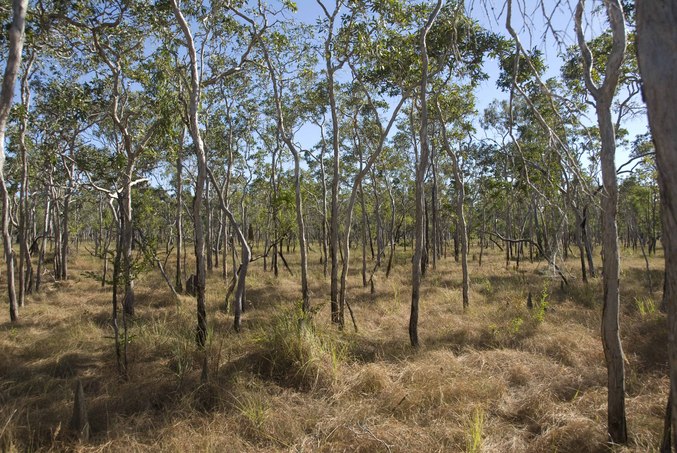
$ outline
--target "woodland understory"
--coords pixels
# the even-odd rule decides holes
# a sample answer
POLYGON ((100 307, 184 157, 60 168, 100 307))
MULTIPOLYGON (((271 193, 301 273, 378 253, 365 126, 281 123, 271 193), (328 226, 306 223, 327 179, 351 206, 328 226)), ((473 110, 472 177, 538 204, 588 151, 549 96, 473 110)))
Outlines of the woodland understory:
MULTIPOLYGON (((29 297, 20 323, 0 325, 0 418, 4 426, 0 446, 3 451, 406 451, 569 452, 606 451, 606 371, 599 330, 601 319, 601 279, 593 278, 586 285, 578 279, 562 290, 559 280, 551 277, 546 263, 528 261, 505 268, 504 256, 496 246, 484 255, 482 266, 471 256, 473 307, 463 312, 460 266, 450 255, 423 282, 419 350, 409 347, 406 326, 409 304, 409 253, 397 253, 392 276, 378 279, 376 295, 361 286, 359 271, 350 275, 351 303, 359 330, 337 331, 330 321, 328 290, 317 252, 310 255, 313 330, 298 331, 299 281, 284 270, 276 279, 257 262, 252 266, 242 331, 237 334, 224 304, 225 282, 215 273, 209 274, 207 300, 208 336, 206 350, 209 371, 206 381, 202 378, 203 354, 195 349, 194 298, 181 295, 177 303, 158 271, 146 274, 137 282, 137 309, 130 326, 129 380, 122 379, 117 371, 110 320, 110 288, 103 290, 92 276, 100 264, 85 252, 73 259, 71 279, 62 283, 48 283, 41 294, 29 297), (91 429, 89 441, 79 442, 69 430, 76 380, 82 381, 91 429), (529 291, 536 309, 527 309, 529 291)), ((623 253, 622 325, 627 367, 628 444, 612 451, 656 452, 661 440, 667 391, 666 317, 658 311, 659 297, 649 298, 643 257, 630 249, 623 253)), ((661 251, 650 262, 653 278, 661 282, 661 251)), ((294 254, 288 262, 293 269, 300 263, 294 254)), ((565 266, 577 266, 575 256, 565 266)))

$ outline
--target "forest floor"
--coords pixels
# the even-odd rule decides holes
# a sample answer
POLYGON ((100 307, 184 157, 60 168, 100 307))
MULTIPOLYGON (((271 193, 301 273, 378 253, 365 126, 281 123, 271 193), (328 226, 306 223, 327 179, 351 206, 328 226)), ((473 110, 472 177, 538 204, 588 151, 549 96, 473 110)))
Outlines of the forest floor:
MULTIPOLYGON (((577 257, 566 262, 570 284, 563 288, 544 262, 506 265, 497 248, 479 265, 475 255, 470 261, 471 309, 462 312, 460 264, 445 258, 423 279, 419 327, 421 348, 411 349, 407 331, 411 290, 409 253, 400 253, 390 279, 377 272, 375 295, 361 285, 359 253, 355 251, 348 296, 359 330, 356 334, 346 313, 346 328, 342 333, 329 323, 329 286, 316 255, 311 255, 312 323, 297 323, 300 279, 281 268, 279 278, 262 269, 262 259, 252 264, 248 278, 248 307, 240 334, 232 329, 232 316, 223 310, 225 287, 217 270, 209 276, 207 290, 209 338, 206 350, 208 371, 206 383, 201 377, 204 353, 195 349, 195 301, 189 296, 174 300, 156 269, 141 276, 136 283, 136 316, 129 321, 129 380, 119 378, 110 323, 111 293, 92 278, 101 265, 83 252, 72 259, 70 280, 47 283, 41 294, 29 296, 18 323, 0 322, 0 451, 238 452, 251 451, 517 452, 658 451, 668 388, 665 317, 658 310, 662 284, 662 250, 650 262, 654 291, 650 296, 642 254, 625 249, 622 256, 621 333, 626 356, 626 379, 629 444, 610 448, 606 442, 606 373, 600 335, 602 286, 599 277, 582 284, 577 257), (88 441, 74 440, 68 428, 73 409, 73 389, 78 378, 83 384, 92 436, 88 441), (529 291, 537 308, 525 308, 529 291)), ((293 270, 297 262, 290 252, 287 257, 293 270)))

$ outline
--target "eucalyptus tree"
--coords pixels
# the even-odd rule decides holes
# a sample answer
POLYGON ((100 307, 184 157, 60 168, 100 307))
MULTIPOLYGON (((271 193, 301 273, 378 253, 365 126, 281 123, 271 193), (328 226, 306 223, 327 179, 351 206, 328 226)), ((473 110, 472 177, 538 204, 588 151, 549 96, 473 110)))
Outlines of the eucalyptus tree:
POLYGON ((99 134, 103 136, 109 135, 116 157, 123 165, 120 184, 112 195, 117 198, 122 227, 120 241, 125 289, 124 304, 124 314, 134 315, 133 243, 134 233, 134 221, 132 201, 134 187, 148 180, 138 174, 138 165, 150 142, 161 128, 163 118, 156 116, 151 106, 158 101, 148 89, 154 82, 149 76, 143 55, 147 32, 147 11, 140 4, 121 5, 116 2, 103 5, 86 5, 77 17, 68 17, 68 22, 87 36, 79 39, 91 39, 91 43, 83 40, 80 45, 91 52, 86 58, 93 67, 91 71, 105 74, 106 78, 100 80, 101 85, 97 94, 105 109, 98 124, 99 134), (107 120, 111 126, 106 125, 107 120))
POLYGON ((332 150, 332 175, 331 198, 330 233, 329 247, 331 256, 330 279, 331 322, 338 324, 342 324, 339 305, 339 256, 339 194, 341 173, 340 160, 340 144, 341 140, 339 126, 340 122, 339 111, 336 94, 336 75, 346 63, 347 57, 341 50, 340 34, 338 28, 341 24, 342 14, 345 10, 344 6, 348 3, 344 0, 334 0, 332 9, 328 0, 316 0, 324 15, 322 19, 320 29, 323 34, 323 51, 326 81, 326 87, 330 105, 332 150))
MULTIPOLYGON (((643 96, 647 106, 649 122, 656 151, 656 159, 661 197, 663 229, 663 242, 665 258, 665 287, 663 299, 668 308, 668 352, 670 371, 670 399, 668 403, 667 422, 671 425, 672 449, 677 447, 677 399, 673 397, 677 392, 677 201, 677 130, 674 126, 677 121, 674 105, 677 100, 677 95, 673 88, 677 82, 677 54, 675 47, 677 40, 677 13, 673 2, 664 0, 649 2, 642 0, 637 2, 637 22, 639 67, 643 82, 643 96)), ((669 441, 666 448, 670 449, 669 441)))
MULTIPOLYGON (((578 0, 574 14, 575 34, 582 61, 584 84, 595 108, 601 143, 600 155, 603 187, 601 198, 603 233, 602 237, 604 302, 602 325, 602 335, 608 374, 608 433, 612 442, 623 443, 627 441, 627 430, 625 417, 623 353, 619 333, 619 271, 618 240, 616 220, 617 204, 617 186, 615 162, 616 138, 616 126, 612 118, 613 101, 618 88, 622 64, 626 51, 627 38, 623 8, 619 0, 604 0, 602 10, 606 15, 610 30, 610 37, 600 65, 596 66, 599 55, 595 55, 583 29, 583 17, 586 9, 584 0, 578 0)), ((514 70, 512 86, 527 104, 560 152, 561 160, 575 170, 576 164, 565 139, 547 121, 516 80, 520 74, 514 70)), ((538 74, 532 56, 523 46, 512 24, 512 1, 508 0, 506 11, 506 27, 514 42, 516 49, 514 61, 517 67, 520 60, 525 60, 527 71, 532 73, 544 94, 553 97, 551 91, 538 74)))
POLYGON ((602 326, 602 336, 608 374, 608 434, 614 443, 625 443, 627 439, 627 425, 625 411, 625 376, 623 352, 620 337, 619 315, 620 297, 620 264, 616 218, 618 206, 618 191, 615 162, 616 144, 616 133, 612 117, 612 105, 618 84, 621 65, 625 55, 627 41, 623 8, 619 0, 605 0, 604 4, 612 36, 611 48, 605 65, 603 82, 595 81, 592 76, 593 64, 593 56, 583 30, 583 13, 585 9, 585 0, 578 0, 575 15, 576 34, 583 61, 585 86, 594 100, 601 141, 601 149, 600 153, 603 189, 602 195, 603 225, 603 276, 604 298, 602 326))
POLYGON ((27 8, 28 4, 27 0, 12 0, 12 22, 8 29, 8 54, 0 92, 0 195, 2 199, 2 230, 4 251, 7 264, 7 275, 10 318, 13 322, 18 320, 18 310, 15 290, 12 242, 10 234, 10 204, 4 172, 5 158, 5 138, 6 128, 14 95, 15 83, 21 64, 27 8))
MULTIPOLYGON (((468 231, 464 206, 465 198, 465 184, 460 151, 455 151, 452 147, 447 129, 447 112, 451 110, 453 115, 455 112, 457 118, 464 116, 463 114, 458 115, 458 111, 473 109, 472 94, 461 91, 462 95, 450 100, 448 96, 444 99, 445 103, 445 112, 442 108, 439 95, 435 100, 435 106, 438 117, 441 124, 440 127, 442 138, 442 146, 452 160, 452 164, 454 184, 456 195, 455 209, 457 218, 457 230, 460 237, 461 247, 462 285, 462 300, 464 311, 468 308, 470 303, 469 296, 469 288, 470 284, 469 280, 468 259, 468 231), (453 103, 457 104, 455 107, 453 103)), ((465 125, 466 130, 470 125, 465 125)))
POLYGON ((421 112, 420 141, 420 156, 416 172, 415 201, 415 223, 414 250, 412 264, 412 287, 411 310, 409 326, 409 335, 411 344, 414 348, 419 346, 418 331, 418 324, 420 288, 422 274, 423 232, 423 216, 425 193, 424 181, 427 170, 429 157, 428 130, 428 108, 427 99, 429 64, 429 60, 427 44, 427 36, 441 10, 443 1, 438 0, 435 6, 421 30, 420 37, 419 51, 421 60, 420 97, 421 112))
POLYGON ((30 51, 20 80, 21 92, 21 103, 18 141, 21 164, 21 185, 19 201, 18 241, 20 247, 19 256, 18 277, 19 291, 18 300, 19 306, 23 306, 25 302, 25 295, 33 291, 33 270, 28 246, 30 230, 29 225, 30 220, 29 199, 29 177, 28 154, 26 137, 28 127, 29 113, 31 106, 31 91, 29 83, 31 78, 34 74, 34 65, 36 57, 36 51, 30 51))
MULTIPOLYGON (((412 299, 409 332, 412 346, 418 346, 418 310, 422 272, 424 268, 423 256, 424 250, 424 240, 425 180, 429 164, 429 151, 430 133, 427 128, 429 120, 427 91, 436 81, 438 87, 449 84, 451 80, 460 85, 467 83, 472 87, 485 76, 481 70, 481 64, 485 55, 495 47, 497 42, 495 36, 485 32, 475 23, 466 17, 461 4, 452 3, 443 7, 442 2, 437 2, 419 36, 418 52, 420 56, 420 77, 417 70, 419 89, 419 114, 418 145, 420 150, 416 168, 414 254, 412 265, 412 299)), ((413 112, 409 119, 413 123, 414 117, 413 112)), ((414 148, 417 145, 413 139, 414 148)))
POLYGON ((278 33, 272 33, 263 45, 263 52, 271 80, 275 109, 277 133, 292 154, 294 162, 295 207, 300 253, 302 308, 304 313, 310 312, 310 305, 308 285, 308 250, 301 189, 301 151, 299 147, 294 141, 294 130, 297 120, 299 102, 295 102, 299 95, 299 91, 303 88, 303 78, 293 77, 294 74, 312 74, 312 68, 316 63, 309 52, 309 43, 303 41, 304 29, 299 29, 300 34, 290 35, 290 30, 282 30, 278 33), (292 109, 283 109, 283 99, 287 100, 284 105, 290 105, 292 109), (285 89, 291 93, 286 94, 285 89), (292 99, 287 98, 291 95, 292 99))
MULTIPOLYGON (((249 61, 250 53, 267 28, 265 7, 260 2, 250 13, 237 8, 241 5, 229 4, 212 4, 200 2, 185 7, 185 14, 177 0, 170 0, 170 6, 181 37, 180 41, 187 54, 190 85, 187 89, 188 96, 189 128, 197 160, 197 176, 192 210, 195 228, 195 248, 197 285, 197 329, 196 340, 199 347, 205 346, 207 331, 205 296, 206 274, 204 227, 202 217, 202 204, 207 176, 207 162, 200 117, 201 113, 201 99, 205 88, 219 83, 242 72, 249 61), (244 46, 237 46, 237 40, 243 40, 244 46)), ((235 328, 239 330, 241 304, 236 303, 235 328)), ((249 250, 244 235, 238 235, 242 241, 243 252, 249 250)), ((240 278, 243 291, 246 272, 246 265, 243 269, 244 274, 240 278)), ((221 203, 222 210, 227 205, 221 203)))

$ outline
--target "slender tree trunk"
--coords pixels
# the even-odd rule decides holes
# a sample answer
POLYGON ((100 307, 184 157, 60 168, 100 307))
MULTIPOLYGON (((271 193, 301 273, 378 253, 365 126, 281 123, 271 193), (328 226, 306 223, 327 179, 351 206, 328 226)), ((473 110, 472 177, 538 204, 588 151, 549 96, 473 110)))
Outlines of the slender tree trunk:
POLYGON ((586 87, 594 98, 601 142, 601 162, 603 189, 601 206, 603 214, 602 218, 603 234, 602 242, 603 250, 603 276, 604 298, 602 321, 602 337, 608 373, 608 433, 611 441, 615 443, 627 443, 627 427, 625 409, 625 382, 624 357, 620 337, 620 296, 619 292, 620 268, 618 236, 616 220, 618 204, 618 192, 615 162, 616 140, 614 127, 611 115, 612 102, 619 76, 619 69, 624 56, 626 45, 625 27, 622 7, 619 0, 604 0, 612 33, 612 48, 606 64, 604 82, 599 88, 591 79, 592 54, 587 46, 582 27, 582 16, 585 6, 584 0, 579 0, 575 15, 576 32, 584 63, 586 87))
MULTIPOLYGON (((362 256, 362 267, 361 271, 362 277, 362 283, 363 287, 367 287, 367 255, 367 218, 366 205, 364 199, 364 193, 360 184, 360 201, 362 213, 362 223, 361 228, 362 232, 361 236, 362 256)), ((362 160, 359 165, 362 167, 362 160)), ((360 171, 363 169, 360 167, 360 171)))
POLYGON ((19 294, 18 303, 21 308, 25 305, 25 297, 30 281, 31 283, 32 265, 29 252, 28 239, 29 193, 28 186, 29 182, 27 150, 25 140, 28 123, 28 113, 30 109, 30 102, 31 94, 29 84, 30 71, 35 57, 35 53, 31 53, 27 62, 25 72, 21 80, 21 95, 22 111, 21 120, 19 126, 19 145, 21 164, 21 185, 19 205, 19 216, 18 239, 20 247, 19 262, 19 294))
MULTIPOLYGON (((381 200, 379 194, 376 172, 372 169, 371 173, 372 179, 371 177, 372 186, 374 193, 374 213, 376 220, 377 246, 376 263, 374 269, 378 269, 382 265, 382 260, 385 255, 384 242, 384 231, 383 220, 381 214, 381 200)), ((373 277, 371 280, 373 285, 373 277)))
POLYGON ((303 205, 301 191, 301 181, 300 154, 287 131, 285 125, 282 111, 281 96, 279 89, 276 73, 268 54, 267 49, 263 48, 272 82, 276 108, 278 131, 293 156, 294 166, 295 201, 297 228, 300 252, 301 266, 302 308, 304 313, 310 312, 310 305, 308 285, 308 262, 307 253, 308 249, 307 245, 305 225, 303 215, 303 205))
POLYGON ((183 232, 183 221, 182 196, 183 180, 182 176, 183 170, 183 149, 184 143, 185 127, 181 132, 177 149, 176 168, 176 214, 175 218, 176 228, 176 263, 175 286, 177 293, 183 292, 182 264, 183 232))
POLYGON ((131 175, 128 174, 126 186, 121 194, 120 205, 121 209, 120 211, 122 227, 121 234, 121 241, 124 288, 124 301, 123 308, 125 315, 133 316, 135 311, 135 303, 134 284, 132 272, 133 258, 133 252, 132 248, 133 240, 132 196, 131 175))
POLYGON ((424 222, 425 194, 424 190, 425 174, 427 170, 429 157, 428 140, 428 115, 426 94, 428 82, 428 59, 426 37, 442 6, 442 0, 438 0, 436 5, 421 32, 420 41, 420 52, 422 63, 422 74, 420 88, 421 112, 421 121, 420 136, 421 148, 420 157, 416 171, 415 202, 415 227, 414 250, 412 265, 412 293, 409 329, 410 342, 413 347, 418 347, 419 343, 418 334, 418 322, 420 291, 422 272, 422 266, 424 222))
POLYGON ((576 231, 576 236, 580 259, 582 280, 585 284, 588 282, 586 268, 585 246, 583 240, 582 227, 582 218, 579 213, 577 209, 575 209, 576 222, 577 224, 575 229, 576 231))
POLYGON ((4 146, 6 127, 14 95, 14 86, 21 63, 21 59, 24 40, 24 31, 26 15, 28 4, 28 0, 13 0, 12 5, 13 15, 11 24, 9 28, 9 37, 8 44, 9 52, 6 62, 6 66, 0 91, 0 197, 2 201, 2 231, 4 251, 7 264, 7 279, 10 315, 10 319, 13 323, 18 320, 18 310, 14 282, 14 255, 10 232, 10 202, 5 180, 4 168, 5 160, 5 150, 4 146))
POLYGON ((40 245, 38 259, 35 282, 35 289, 36 293, 40 293, 44 261, 45 251, 47 238, 49 234, 50 212, 51 210, 49 193, 46 193, 45 202, 44 223, 43 232, 40 245))
POLYGON ((432 230, 432 266, 433 270, 436 270, 437 264, 437 247, 438 235, 437 214, 438 207, 437 194, 437 177, 436 154, 435 148, 432 146, 431 153, 432 185, 431 190, 432 230))
POLYGON ((668 353, 670 369, 670 406, 668 414, 672 421, 672 447, 677 446, 677 400, 674 396, 677 391, 677 127, 677 112, 675 108, 677 101, 677 93, 674 89, 677 83, 677 9, 673 0, 637 0, 637 27, 639 67, 643 82, 643 92, 648 111, 649 122, 656 151, 656 158, 662 207, 663 241, 665 260, 665 280, 663 300, 668 310, 668 353))
POLYGON ((190 58, 191 83, 189 111, 190 131, 197 158, 197 173, 193 211, 195 235, 195 248, 197 283, 197 319, 196 340, 198 347, 203 348, 206 342, 207 330, 205 295, 206 278, 205 265, 205 250, 204 231, 201 213, 202 202, 207 173, 206 155, 200 131, 199 110, 201 83, 196 50, 190 28, 178 6, 177 0, 171 0, 172 9, 186 40, 187 51, 190 58))
POLYGON ((342 324, 339 311, 338 278, 339 220, 339 199, 340 165, 339 128, 338 113, 334 90, 334 71, 328 54, 326 63, 327 67, 328 90, 332 120, 333 175, 331 190, 331 198, 330 251, 331 255, 330 280, 330 291, 331 319, 333 323, 342 324))
MULTIPOLYGON (((61 231, 60 248, 57 252, 60 254, 59 263, 58 279, 62 280, 66 280, 68 275, 68 260, 70 236, 69 232, 70 210, 70 201, 73 189, 73 182, 72 177, 69 177, 63 204, 62 222, 60 230, 61 231)), ((72 175, 72 170, 70 174, 72 175)))
POLYGON ((581 220, 580 226, 583 244, 585 249, 586 256, 588 265, 588 269, 591 277, 595 277, 596 273, 594 265, 592 244, 588 232, 587 222, 588 216, 587 212, 588 208, 586 205, 583 210, 583 216, 581 220))
POLYGON ((320 171, 322 186, 322 242, 323 264, 323 274, 325 278, 327 277, 328 263, 329 256, 328 255, 328 230, 327 207, 327 188, 325 171, 324 158, 326 145, 324 135, 324 127, 321 128, 322 140, 322 151, 320 157, 320 171))
POLYGON ((387 263, 386 272, 386 278, 388 278, 392 269, 395 247, 395 237, 396 233, 395 228, 395 221, 396 209, 395 200, 392 192, 392 188, 389 181, 386 181, 390 203, 391 210, 389 248, 390 248, 389 255, 387 263))
POLYGON ((463 281, 462 285, 463 305, 464 310, 469 309, 469 289, 468 252, 468 242, 467 227, 464 210, 465 187, 462 174, 459 165, 457 156, 454 160, 454 170, 456 181, 457 200, 456 205, 456 210, 458 221, 461 246, 461 258, 463 281))
POLYGON ((206 180, 205 187, 205 199, 206 221, 205 237, 206 249, 206 262, 207 269, 210 273, 213 269, 212 244, 212 216, 210 198, 209 190, 210 188, 209 180, 206 180))
POLYGON ((241 244, 242 258, 242 262, 238 270, 235 263, 235 252, 233 243, 233 269, 235 273, 236 288, 235 293, 233 310, 234 314, 234 328, 238 333, 241 329, 241 316, 244 303, 246 284, 246 277, 249 263, 251 260, 251 251, 242 228, 238 225, 232 213, 227 207, 224 195, 224 189, 219 189, 215 179, 211 171, 207 169, 209 177, 216 190, 221 209, 228 218, 241 244))
MULTIPOLYGON (((61 256, 61 241, 62 237, 61 232, 61 222, 59 216, 59 200, 57 197, 56 191, 53 191, 52 197, 52 208, 51 223, 54 240, 49 244, 54 246, 50 247, 50 251, 53 251, 53 260, 54 278, 59 279, 61 268, 60 260, 61 256)), ((50 184, 53 183, 50 179, 50 184)))
POLYGON ((449 143, 446 128, 446 123, 439 102, 435 102, 437 112, 442 122, 442 135, 443 145, 452 160, 453 170, 455 182, 456 196, 456 208, 457 222, 456 235, 460 236, 462 273, 463 277, 462 284, 463 306, 464 311, 468 309, 469 305, 469 289, 468 252, 468 242, 467 225, 464 211, 465 189, 463 175, 458 158, 458 154, 453 151, 449 143))

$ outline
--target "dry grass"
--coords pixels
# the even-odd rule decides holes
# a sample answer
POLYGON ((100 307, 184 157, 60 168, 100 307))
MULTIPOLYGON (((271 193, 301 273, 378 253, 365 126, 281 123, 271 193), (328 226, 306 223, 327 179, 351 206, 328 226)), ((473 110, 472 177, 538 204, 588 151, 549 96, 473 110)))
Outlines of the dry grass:
MULTIPOLYGON (((443 259, 425 278, 419 328, 423 347, 410 349, 406 330, 410 298, 408 254, 399 254, 393 276, 376 275, 376 296, 361 286, 356 270, 351 273, 349 299, 360 329, 339 332, 329 322, 328 285, 314 256, 311 284, 314 318, 298 322, 299 283, 282 268, 277 279, 255 262, 249 275, 248 304, 241 335, 233 332, 230 315, 223 312, 225 287, 216 272, 208 278, 209 339, 204 353, 194 347, 194 301, 186 296, 175 302, 159 276, 153 271, 137 281, 137 316, 130 322, 129 381, 117 374, 110 323, 110 291, 85 275, 97 271, 98 263, 82 255, 73 260, 71 280, 46 285, 43 293, 29 297, 18 324, 0 323, 0 451, 105 451, 109 452, 202 451, 429 451, 538 452, 653 451, 659 444, 667 388, 664 316, 657 312, 662 257, 652 259, 654 294, 649 294, 641 257, 627 251, 623 258, 622 333, 627 359, 628 420, 631 439, 627 446, 610 448, 606 442, 606 373, 599 334, 601 283, 598 278, 585 285, 573 276, 570 286, 562 289, 543 264, 523 262, 507 270, 500 254, 485 255, 482 267, 471 261, 471 309, 465 314, 461 309, 459 264, 443 259), (92 437, 88 442, 77 442, 68 431, 75 379, 81 379, 87 396, 92 437), (525 302, 530 291, 534 300, 547 302, 547 309, 528 311, 525 302), (206 356, 209 372, 206 384, 201 379, 202 363, 206 356)), ((573 258, 567 266, 575 275, 578 262, 573 258)), ((296 261, 292 254, 287 257, 292 267, 296 261)))

